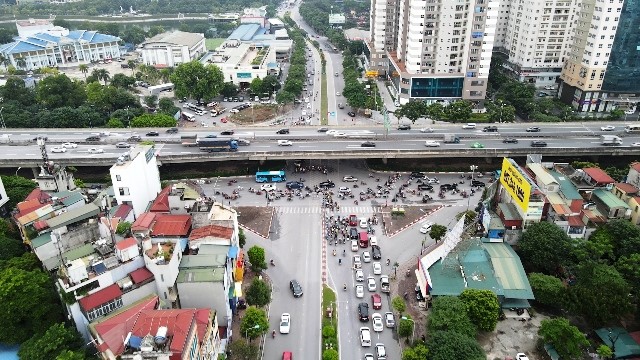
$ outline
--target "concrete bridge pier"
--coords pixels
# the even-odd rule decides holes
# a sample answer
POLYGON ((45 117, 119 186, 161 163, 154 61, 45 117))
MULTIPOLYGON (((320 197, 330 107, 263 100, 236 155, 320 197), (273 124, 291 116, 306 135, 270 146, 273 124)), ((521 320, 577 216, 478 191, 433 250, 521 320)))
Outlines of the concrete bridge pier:
POLYGON ((382 159, 382 163, 385 165, 389 164, 388 163, 388 159, 387 157, 383 157, 382 159))

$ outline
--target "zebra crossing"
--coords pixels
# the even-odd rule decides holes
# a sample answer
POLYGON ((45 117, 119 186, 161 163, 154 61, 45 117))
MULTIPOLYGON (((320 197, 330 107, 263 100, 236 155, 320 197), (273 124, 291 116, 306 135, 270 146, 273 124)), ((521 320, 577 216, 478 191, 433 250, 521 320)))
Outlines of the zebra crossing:
MULTIPOLYGON (((322 213, 322 206, 277 206, 275 211, 279 214, 318 214, 322 213)), ((347 206, 345 207, 340 207, 340 211, 334 211, 331 213, 338 214, 374 214, 372 213, 382 212, 383 207, 379 206, 347 206)))

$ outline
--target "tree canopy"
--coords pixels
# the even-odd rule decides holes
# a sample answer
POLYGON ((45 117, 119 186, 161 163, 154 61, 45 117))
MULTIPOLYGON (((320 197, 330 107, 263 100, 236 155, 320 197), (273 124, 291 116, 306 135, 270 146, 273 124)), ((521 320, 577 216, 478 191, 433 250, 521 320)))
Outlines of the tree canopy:
POLYGON ((433 224, 429 232, 429 236, 437 242, 441 240, 446 234, 447 230, 448 230, 446 226, 438 224, 433 224))
POLYGON ((209 101, 219 94, 224 84, 224 76, 220 68, 212 64, 204 65, 199 61, 195 60, 193 61, 181 64, 176 68, 170 78, 174 86, 175 95, 180 98, 185 97, 196 99, 202 99, 205 101, 209 101))
POLYGON ((418 343, 412 347, 406 347, 403 351, 401 360, 423 360, 428 359, 429 351, 427 347, 422 343, 418 343))
POLYGON ((177 121, 172 117, 168 115, 164 114, 144 114, 135 118, 131 122, 131 127, 151 128, 166 127, 172 127, 176 126, 177 121))
POLYGON ((262 334, 266 333, 269 328, 269 324, 266 313, 264 310, 251 306, 246 309, 244 317, 241 319, 240 326, 241 336, 251 339, 256 338, 262 334))
POLYGON ((265 259, 265 253, 264 249, 258 246, 254 245, 249 249, 247 253, 252 270, 256 272, 260 271, 267 268, 267 265, 265 259))
POLYGON ((252 282, 249 288, 246 292, 246 300, 249 305, 253 305, 259 307, 266 306, 270 302, 271 298, 270 299, 271 294, 270 289, 267 283, 259 278, 255 278, 252 282))
POLYGON ((571 240, 567 234, 559 227, 552 223, 546 221, 530 225, 527 230, 522 235, 518 245, 525 264, 529 265, 533 271, 538 271, 547 274, 553 274, 559 266, 563 265, 567 261, 571 248, 571 240))
POLYGON ((584 358, 585 353, 585 349, 589 346, 589 342, 584 334, 576 327, 570 324, 568 320, 564 318, 555 318, 553 319, 546 319, 541 321, 541 325, 538 333, 542 338, 545 344, 550 344, 554 347, 561 359, 575 360, 584 358))
POLYGON ((59 74, 45 77, 41 80, 36 88, 36 92, 37 100, 45 106, 50 109, 67 106, 72 107, 77 107, 83 104, 86 99, 86 94, 83 86, 80 82, 71 80, 64 74, 59 74))
POLYGON ((37 334, 25 342, 21 345, 18 353, 21 360, 47 360, 54 359, 66 351, 71 351, 82 347, 83 343, 78 333, 75 328, 68 328, 62 323, 52 324, 43 334, 37 334))
POLYGON ((19 176, 1 176, 2 181, 4 185, 9 200, 6 205, 8 209, 12 209, 16 207, 17 203, 22 202, 29 194, 37 186, 35 182, 29 179, 19 176))
POLYGON ((429 334, 438 331, 451 331, 459 333, 472 338, 476 336, 476 327, 469 318, 467 306, 462 300, 457 297, 449 296, 440 296, 433 299, 433 307, 427 323, 427 329, 429 334))
POLYGON ((449 360, 454 359, 477 360, 486 360, 486 356, 483 350, 474 338, 452 331, 437 331, 432 333, 427 341, 427 347, 430 353, 429 360, 449 360))
POLYGON ((566 304, 567 291, 561 279, 553 276, 540 273, 530 273, 528 278, 536 301, 541 304, 553 307, 560 308, 566 304))
POLYGON ((493 331, 497 324, 500 314, 500 305, 496 295, 490 290, 466 288, 459 297, 462 302, 465 303, 469 317, 472 323, 476 325, 478 329, 486 332, 493 331))

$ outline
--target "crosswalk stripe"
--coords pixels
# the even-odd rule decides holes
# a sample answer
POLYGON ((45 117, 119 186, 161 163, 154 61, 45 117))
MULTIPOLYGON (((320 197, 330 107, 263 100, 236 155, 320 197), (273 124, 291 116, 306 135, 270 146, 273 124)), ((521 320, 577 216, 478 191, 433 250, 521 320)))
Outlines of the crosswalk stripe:
MULTIPOLYGON (((318 214, 323 212, 322 207, 318 206, 276 206, 276 211, 281 214, 318 214)), ((347 207, 340 207, 340 210, 333 210, 335 211, 328 210, 326 211, 336 214, 344 215, 355 214, 370 214, 380 212, 382 211, 382 207, 378 206, 349 206, 347 207)))

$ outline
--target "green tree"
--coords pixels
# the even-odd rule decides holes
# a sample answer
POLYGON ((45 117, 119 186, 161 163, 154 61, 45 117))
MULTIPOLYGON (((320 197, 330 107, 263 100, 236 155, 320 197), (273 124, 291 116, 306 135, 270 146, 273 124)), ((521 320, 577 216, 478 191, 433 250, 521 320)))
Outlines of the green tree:
POLYGON ((416 120, 427 115, 427 105, 422 101, 416 100, 418 101, 410 101, 396 109, 394 113, 396 117, 400 120, 404 117, 408 118, 414 124, 416 120))
POLYGON ((124 221, 117 224, 116 233, 123 236, 129 236, 131 229, 132 224, 130 222, 124 221))
POLYGON ((106 85, 110 78, 110 73, 105 69, 101 68, 97 68, 92 71, 92 77, 96 78, 97 80, 105 82, 104 83, 104 85, 106 85))
POLYGON ((163 26, 157 25, 155 25, 150 27, 146 34, 148 37, 152 37, 154 36, 162 33, 166 31, 165 30, 163 26))
POLYGON ((398 330, 398 335, 401 337, 407 338, 413 335, 414 322, 411 318, 410 316, 406 315, 399 319, 398 330))
POLYGON ((114 74, 112 78, 110 83, 112 86, 129 90, 132 89, 135 83, 135 78, 121 73, 116 73, 118 74, 114 74))
POLYGON ((429 334, 438 331, 453 331, 474 338, 477 332, 476 327, 469 318, 467 306, 462 300, 457 297, 447 296, 442 296, 434 299, 431 314, 428 318, 427 327, 429 334))
POLYGON ((21 270, 29 272, 30 271, 38 271, 41 269, 41 265, 40 261, 34 253, 28 252, 24 252, 20 257, 16 257, 5 260, 0 260, 0 271, 3 271, 7 269, 12 268, 21 270))
POLYGON ((22 344, 18 352, 20 359, 27 360, 47 360, 54 359, 64 351, 78 349, 83 345, 82 341, 77 331, 73 328, 68 328, 62 323, 52 324, 43 334, 38 333, 22 344))
POLYGON ((85 81, 86 81, 88 70, 89 69, 88 65, 84 64, 80 64, 78 68, 79 70, 84 76, 85 81))
POLYGON ((54 359, 57 360, 85 360, 85 356, 83 352, 78 351, 64 350, 54 359))
MULTIPOLYGON (((33 105, 36 101, 36 93, 31 89, 26 87, 24 80, 18 77, 14 76, 10 76, 6 81, 5 85, 1 87, 2 91, 0 92, 5 103, 7 102, 14 101, 22 105, 27 106, 33 105)), ((7 118, 6 111, 10 109, 5 109, 5 116, 7 118)))
POLYGON ((279 104, 284 105, 293 103, 295 99, 295 97, 292 93, 285 91, 281 91, 277 93, 276 98, 276 102, 279 104))
POLYGON ((171 116, 174 116, 180 109, 174 105, 174 103, 171 99, 167 98, 161 98, 158 102, 158 108, 161 113, 171 116))
POLYGON ((392 306, 394 310, 396 310, 397 313, 401 314, 406 310, 406 306, 405 302, 402 297, 398 296, 395 296, 392 300, 392 306))
POLYGON ((444 107, 445 116, 449 121, 456 122, 466 122, 471 118, 473 106, 469 101, 461 100, 457 100, 444 107))
POLYGON ((614 354, 612 350, 609 346, 602 344, 597 348, 596 352, 601 358, 605 359, 609 359, 613 358, 614 354))
POLYGON ((256 338, 265 333, 266 333, 269 328, 269 323, 267 317, 266 312, 253 306, 249 306, 245 312, 245 316, 241 319, 240 326, 241 335, 251 340, 256 338))
POLYGON ((19 234, 17 230, 15 225, 10 221, 6 219, 0 218, 0 236, 4 235, 11 238, 18 239, 20 235, 19 234))
POLYGON ((175 127, 177 122, 174 118, 168 115, 164 114, 143 114, 143 115, 136 117, 131 121, 130 126, 133 127, 153 128, 162 127, 175 127))
POLYGON ((239 228, 239 230, 238 239, 240 248, 244 248, 244 246, 246 243, 246 235, 244 232, 243 228, 239 228))
POLYGON ((106 124, 106 126, 109 128, 124 128, 125 126, 123 122, 120 119, 110 118, 106 124))
POLYGON ((260 307, 266 306, 270 302, 271 298, 271 292, 269 287, 267 283, 259 278, 255 278, 252 282, 249 288, 246 293, 246 300, 249 305, 260 307))
POLYGON ((148 108, 152 109, 156 107, 156 104, 158 100, 158 97, 155 95, 148 95, 143 98, 144 103, 148 108))
POLYGON ((146 33, 143 28, 137 25, 133 25, 131 26, 127 25, 120 33, 120 37, 124 42, 131 43, 135 45, 140 44, 144 42, 146 37, 146 33))
POLYGON ((460 300, 466 304, 469 318, 478 328, 480 330, 487 332, 493 331, 497 324, 500 314, 500 305, 496 295, 491 290, 475 289, 467 288, 459 296, 460 300))
POLYGON ((425 344, 420 343, 416 343, 413 347, 408 347, 403 350, 402 356, 401 360, 423 360, 428 359, 429 351, 425 344))
POLYGON ((339 359, 339 355, 337 351, 334 349, 326 349, 325 351, 324 349, 322 356, 322 360, 337 360, 339 359))
POLYGON ((263 83, 261 79, 257 77, 251 81, 250 85, 250 89, 251 93, 255 96, 261 96, 262 94, 262 89, 263 83))
POLYGON ((247 360, 254 360, 258 359, 259 355, 259 350, 257 346, 252 344, 248 344, 248 343, 242 340, 235 340, 229 344, 229 349, 232 355, 230 359, 247 360))
POLYGON ((477 360, 486 360, 486 356, 483 350, 475 339, 453 331, 437 331, 431 334, 427 342, 427 347, 431 355, 428 360, 449 360, 454 359, 477 360))
POLYGON ((273 75, 266 75, 262 80, 262 84, 261 93, 264 94, 272 94, 278 91, 281 87, 280 82, 279 82, 277 77, 273 75))
POLYGON ((86 95, 83 84, 81 82, 73 81, 64 74, 59 74, 43 78, 36 87, 36 92, 37 100, 44 106, 50 109, 66 106, 77 107, 84 103, 86 99, 86 95))
POLYGON ((623 276, 627 283, 631 285, 636 296, 640 295, 640 253, 636 253, 628 255, 624 256, 621 256, 615 264, 615 267, 619 273, 623 276))
POLYGON ((180 98, 185 97, 196 99, 201 99, 208 101, 212 99, 219 94, 224 82, 224 76, 221 70, 217 66, 209 64, 205 66, 200 62, 196 60, 190 62, 181 64, 177 67, 171 77, 175 90, 175 95, 180 98))
POLYGON ((445 112, 443 104, 439 102, 436 102, 431 104, 426 107, 426 113, 425 113, 427 117, 433 120, 439 121, 445 118, 445 112))
POLYGON ((566 261, 571 248, 571 240, 565 232, 559 227, 553 223, 544 221, 539 223, 533 224, 528 227, 527 231, 523 233, 518 243, 520 251, 525 263, 531 266, 532 270, 542 272, 546 274, 551 274, 566 261))
POLYGON ((225 97, 231 97, 237 95, 239 91, 237 86, 232 82, 225 82, 222 86, 219 93, 225 97))
POLYGON ((590 345, 584 334, 576 327, 570 324, 566 318, 542 319, 540 328, 538 332, 545 344, 551 344, 556 350, 561 359, 584 359, 585 349, 590 345))
POLYGON ((437 242, 441 240, 446 234, 447 230, 447 227, 443 225, 435 224, 431 227, 431 228, 429 232, 429 236, 437 242))
POLYGON ((486 105, 487 111, 487 115, 490 121, 497 123, 502 123, 511 122, 515 121, 515 108, 511 105, 509 105, 504 102, 500 100, 496 102, 487 102, 486 105))
POLYGON ((566 296, 567 294, 566 289, 562 281, 558 278, 553 276, 540 273, 529 273, 529 282, 533 291, 536 301, 541 304, 559 308, 566 304, 566 296))
POLYGON ((618 219, 607 222, 606 227, 612 237, 612 241, 614 248, 614 261, 621 256, 636 253, 640 253, 640 228, 628 221, 623 219, 618 219))
POLYGON ((22 202, 37 185, 34 181, 20 176, 1 176, 2 181, 4 185, 7 195, 9 199, 5 206, 9 209, 12 209, 16 207, 17 203, 22 202))
POLYGON ((590 235, 588 239, 574 239, 574 245, 570 250, 575 263, 582 263, 592 261, 598 262, 603 261, 610 263, 615 259, 614 250, 613 238, 607 227, 608 226, 600 226, 590 235))
POLYGON ((265 259, 265 252, 263 248, 254 245, 247 252, 251 266, 252 270, 255 272, 259 272, 267 268, 267 265, 265 259))
POLYGON ((9 237, 3 234, 0 234, 0 260, 8 260, 12 258, 21 256, 25 250, 22 241, 9 237))

